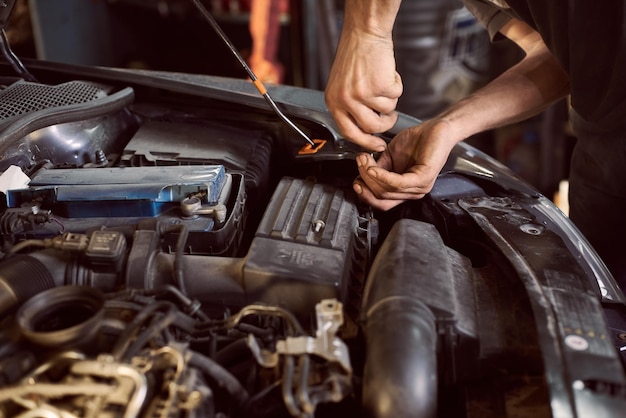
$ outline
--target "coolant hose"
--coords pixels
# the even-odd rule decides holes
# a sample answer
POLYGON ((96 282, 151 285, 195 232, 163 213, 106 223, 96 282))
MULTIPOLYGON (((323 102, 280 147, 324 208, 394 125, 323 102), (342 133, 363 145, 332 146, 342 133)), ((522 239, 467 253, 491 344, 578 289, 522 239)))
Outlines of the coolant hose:
POLYGON ((47 267, 41 262, 35 258, 27 255, 15 255, 0 263, 0 318, 11 310, 31 297, 45 290, 55 287, 55 283, 47 267))

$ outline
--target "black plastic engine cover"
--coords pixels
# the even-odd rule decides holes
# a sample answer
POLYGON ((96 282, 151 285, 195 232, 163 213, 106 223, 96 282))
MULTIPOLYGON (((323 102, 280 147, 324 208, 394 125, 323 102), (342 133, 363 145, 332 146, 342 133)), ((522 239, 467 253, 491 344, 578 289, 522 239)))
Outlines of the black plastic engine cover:
POLYGON ((283 306, 298 312, 310 312, 316 303, 325 298, 337 298, 343 300, 350 275, 358 222, 358 214, 355 205, 345 198, 344 192, 333 187, 293 178, 283 178, 277 187, 257 230, 244 265, 244 280, 247 298, 251 302, 258 300, 283 306))

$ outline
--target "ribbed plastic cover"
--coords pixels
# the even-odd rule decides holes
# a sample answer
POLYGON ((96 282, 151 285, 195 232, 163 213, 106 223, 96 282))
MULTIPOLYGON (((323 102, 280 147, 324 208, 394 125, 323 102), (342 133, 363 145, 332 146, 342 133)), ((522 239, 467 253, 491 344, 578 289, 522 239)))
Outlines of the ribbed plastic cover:
POLYGON ((84 103, 107 96, 106 86, 82 81, 72 81, 54 86, 27 82, 25 81, 19 81, 0 91, 0 121, 4 121, 13 117, 45 109, 64 106, 74 104, 84 103))
POLYGON ((320 300, 330 298, 344 299, 349 281, 355 253, 355 243, 358 212, 355 205, 337 188, 304 180, 292 178, 283 178, 278 185, 263 216, 252 243, 244 265, 244 284, 249 301, 261 301, 278 304, 298 314, 308 314, 320 300))

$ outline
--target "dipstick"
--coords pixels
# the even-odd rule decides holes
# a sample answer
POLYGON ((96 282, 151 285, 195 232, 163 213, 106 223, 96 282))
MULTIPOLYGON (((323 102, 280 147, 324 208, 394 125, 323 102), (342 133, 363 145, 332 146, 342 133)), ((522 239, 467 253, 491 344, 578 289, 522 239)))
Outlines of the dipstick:
POLYGON ((213 17, 209 12, 202 4, 199 0, 191 0, 195 5, 212 27, 241 65, 247 73, 256 88, 263 97, 270 107, 279 118, 289 126, 303 138, 305 139, 312 148, 316 148, 318 145, 307 135, 290 119, 280 110, 269 94, 265 87, 252 70, 213 17))

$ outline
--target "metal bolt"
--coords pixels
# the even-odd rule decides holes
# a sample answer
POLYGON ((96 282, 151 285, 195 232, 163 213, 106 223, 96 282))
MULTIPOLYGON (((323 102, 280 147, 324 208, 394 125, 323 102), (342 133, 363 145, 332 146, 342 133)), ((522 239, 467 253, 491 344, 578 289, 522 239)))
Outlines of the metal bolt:
POLYGON ((108 162, 108 160, 105 153, 102 149, 97 149, 95 152, 95 163, 99 165, 106 165, 108 162))
POLYGON ((313 222, 313 231, 317 233, 323 230, 325 226, 325 222, 321 220, 317 220, 313 222))
POLYGON ((544 232, 545 228, 541 225, 535 224, 528 223, 530 224, 525 224, 520 226, 520 229, 524 232, 530 235, 540 235, 544 232))

